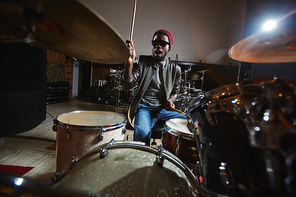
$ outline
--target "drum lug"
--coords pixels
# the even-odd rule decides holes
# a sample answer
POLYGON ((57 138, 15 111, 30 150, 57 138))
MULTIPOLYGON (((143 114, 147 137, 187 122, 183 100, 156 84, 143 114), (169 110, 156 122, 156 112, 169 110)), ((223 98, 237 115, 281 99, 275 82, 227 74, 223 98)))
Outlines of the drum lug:
POLYGON ((67 126, 66 130, 67 128, 66 136, 66 140, 71 140, 72 135, 70 131, 69 133, 70 128, 68 124, 67 126))
POLYGON ((107 148, 104 147, 100 149, 100 157, 101 159, 106 157, 108 155, 108 151, 107 148))
POLYGON ((230 171, 229 167, 226 162, 221 162, 221 164, 219 168, 220 179, 222 184, 227 187, 229 188, 233 188, 235 187, 235 183, 231 170, 230 171))
POLYGON ((107 148, 112 145, 115 141, 114 139, 115 138, 111 139, 111 141, 105 146, 100 149, 100 157, 101 159, 104 158, 108 155, 108 151, 107 148))
POLYGON ((160 155, 159 156, 157 160, 157 162, 158 166, 162 167, 164 163, 164 158, 162 154, 160 155))
POLYGON ((104 136, 103 137, 103 132, 102 128, 99 128, 99 131, 97 132, 99 132, 97 136, 100 143, 102 141, 104 136))
POLYGON ((163 148, 161 144, 158 148, 159 157, 158 155, 157 160, 157 162, 158 166, 162 167, 164 163, 163 148))
POLYGON ((66 140, 71 140, 72 135, 70 134, 72 133, 68 132, 66 134, 66 140))
POLYGON ((58 120, 55 118, 53 120, 53 124, 52 129, 53 131, 57 131, 58 129, 57 130, 58 125, 60 125, 58 120))
POLYGON ((124 126, 122 129, 122 134, 125 134, 126 132, 126 128, 124 126))

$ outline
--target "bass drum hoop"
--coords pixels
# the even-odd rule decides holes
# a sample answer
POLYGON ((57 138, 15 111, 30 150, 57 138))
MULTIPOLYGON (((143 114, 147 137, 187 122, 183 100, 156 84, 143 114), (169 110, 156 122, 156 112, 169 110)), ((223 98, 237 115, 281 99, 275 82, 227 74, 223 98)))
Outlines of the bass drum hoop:
POLYGON ((61 178, 55 180, 55 183, 57 183, 61 180, 63 180, 63 178, 62 177, 72 170, 74 168, 85 159, 97 153, 99 153, 105 148, 108 150, 119 148, 132 148, 138 150, 147 151, 145 152, 153 153, 157 156, 161 156, 164 159, 166 159, 175 165, 184 172, 184 173, 191 182, 195 188, 198 188, 199 186, 198 182, 195 176, 187 166, 185 163, 184 163, 177 157, 175 155, 164 149, 155 149, 144 145, 144 143, 140 142, 128 141, 130 142, 120 141, 116 141, 112 144, 108 143, 102 144, 95 149, 86 154, 79 159, 74 162, 63 172, 65 174, 60 174, 61 178))

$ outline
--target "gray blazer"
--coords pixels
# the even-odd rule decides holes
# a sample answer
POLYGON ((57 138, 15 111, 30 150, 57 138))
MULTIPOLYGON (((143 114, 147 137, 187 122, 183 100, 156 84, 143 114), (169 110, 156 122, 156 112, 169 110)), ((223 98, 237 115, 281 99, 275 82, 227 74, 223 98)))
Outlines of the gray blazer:
MULTIPOLYGON (((152 56, 139 56, 138 63, 134 63, 132 75, 133 75, 132 81, 129 83, 123 80, 123 86, 125 90, 129 90, 138 84, 137 90, 131 104, 130 113, 130 118, 133 119, 138 109, 138 106, 141 100, 151 81, 153 76, 156 71, 158 65, 153 60, 152 56)), ((166 64, 163 69, 164 88, 167 101, 171 95, 178 94, 180 89, 181 75, 181 68, 176 64, 172 62, 167 59, 166 64)))

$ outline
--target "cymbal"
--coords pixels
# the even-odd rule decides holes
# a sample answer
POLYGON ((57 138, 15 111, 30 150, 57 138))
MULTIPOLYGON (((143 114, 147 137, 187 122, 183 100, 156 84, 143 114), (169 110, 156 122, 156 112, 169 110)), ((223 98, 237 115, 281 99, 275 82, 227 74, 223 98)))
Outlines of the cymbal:
POLYGON ((263 31, 251 36, 244 39, 233 46, 232 46, 228 52, 229 57, 235 60, 246 62, 255 63, 283 63, 296 62, 296 9, 277 21, 277 26, 274 30, 268 31, 263 31))
POLYGON ((72 57, 88 61, 106 64, 120 64, 125 62, 129 56, 129 51, 124 41, 121 37, 101 16, 80 0, 61 0, 57 1, 47 0, 35 0, 31 1, 13 0, 2 0, 0 6, 0 22, 1 26, 0 35, 1 42, 21 42, 31 43, 36 46, 72 57))

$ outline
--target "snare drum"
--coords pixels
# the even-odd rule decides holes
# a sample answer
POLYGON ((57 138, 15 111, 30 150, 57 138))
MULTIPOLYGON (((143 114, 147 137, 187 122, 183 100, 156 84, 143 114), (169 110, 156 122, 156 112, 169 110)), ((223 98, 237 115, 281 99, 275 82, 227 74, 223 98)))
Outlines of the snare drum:
POLYGON ((164 148, 168 150, 172 153, 179 157, 182 161, 186 163, 195 165, 198 161, 199 159, 197 146, 196 139, 194 134, 190 132, 187 126, 188 122, 187 119, 175 118, 176 119, 171 119, 167 121, 166 122, 163 136, 162 141, 164 148))
POLYGON ((75 164, 68 173, 55 184, 55 187, 77 190, 94 194, 98 193, 103 195, 112 196, 199 196, 198 184, 194 176, 186 166, 177 158, 173 154, 161 149, 154 149, 146 146, 142 143, 130 141, 120 141, 107 146, 103 145, 99 146, 96 150, 88 153, 75 164), (100 157, 100 152, 107 152, 109 153, 104 157, 100 157))
POLYGON ((100 144, 108 142, 113 138, 116 140, 123 140, 125 131, 126 121, 127 121, 125 116, 121 114, 113 112, 103 111, 73 111, 58 115, 54 121, 54 128, 57 132, 56 157, 56 172, 60 172, 64 170, 74 161, 82 157, 83 155, 97 147, 100 144))

